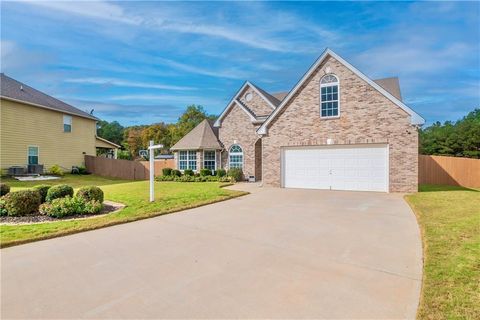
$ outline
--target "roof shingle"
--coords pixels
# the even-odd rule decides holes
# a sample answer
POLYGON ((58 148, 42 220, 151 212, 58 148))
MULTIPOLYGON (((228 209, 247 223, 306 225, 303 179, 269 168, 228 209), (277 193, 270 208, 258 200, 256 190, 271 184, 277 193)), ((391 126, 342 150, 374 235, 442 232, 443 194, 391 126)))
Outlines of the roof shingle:
POLYGON ((223 149, 218 139, 215 131, 219 132, 218 129, 213 130, 211 121, 205 119, 198 125, 188 133, 173 146, 169 149, 174 150, 187 150, 210 149, 216 149, 214 150, 223 149))
POLYGON ((30 104, 34 104, 45 108, 86 118, 94 120, 99 120, 94 116, 55 98, 50 96, 16 80, 7 76, 3 73, 1 73, 0 83, 1 89, 1 96, 7 99, 12 99, 21 101, 30 104))

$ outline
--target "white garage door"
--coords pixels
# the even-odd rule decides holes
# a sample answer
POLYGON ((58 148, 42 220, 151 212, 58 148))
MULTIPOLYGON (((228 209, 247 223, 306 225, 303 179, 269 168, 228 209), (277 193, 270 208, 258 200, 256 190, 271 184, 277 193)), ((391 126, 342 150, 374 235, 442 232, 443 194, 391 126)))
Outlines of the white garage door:
POLYGON ((388 149, 387 145, 349 145, 347 146, 333 146, 293 148, 284 150, 283 165, 283 186, 289 188, 300 188, 365 191, 379 191, 388 192, 388 149))

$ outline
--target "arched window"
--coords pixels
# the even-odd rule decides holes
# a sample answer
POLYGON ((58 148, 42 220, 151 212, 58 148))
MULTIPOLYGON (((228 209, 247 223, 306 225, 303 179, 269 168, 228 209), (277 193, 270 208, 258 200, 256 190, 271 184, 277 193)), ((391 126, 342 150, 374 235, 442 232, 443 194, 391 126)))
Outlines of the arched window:
POLYGON ((229 154, 229 168, 243 168, 243 151, 241 147, 239 145, 235 144, 230 147, 229 154))
POLYGON ((320 89, 321 93, 320 100, 320 114, 322 118, 334 117, 338 117, 340 112, 339 97, 339 80, 335 75, 331 74, 327 74, 321 79, 320 84, 320 89))

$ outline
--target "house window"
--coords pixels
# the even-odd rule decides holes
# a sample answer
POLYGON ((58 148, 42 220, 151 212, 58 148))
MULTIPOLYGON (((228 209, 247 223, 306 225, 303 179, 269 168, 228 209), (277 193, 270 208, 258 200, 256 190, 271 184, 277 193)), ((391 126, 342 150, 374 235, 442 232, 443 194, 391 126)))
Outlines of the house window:
POLYGON ((232 145, 229 151, 229 168, 243 168, 243 152, 242 148, 238 145, 232 145))
POLYGON ((205 169, 214 170, 216 169, 216 153, 214 150, 210 150, 208 151, 204 151, 204 167, 205 169))
POLYGON ((64 115, 63 118, 63 128, 64 132, 71 132, 72 130, 72 116, 66 115, 64 115))
POLYGON ((321 96, 321 103, 320 112, 322 118, 335 117, 339 117, 339 82, 337 77, 333 74, 329 74, 324 76, 321 80, 320 84, 321 96))
POLYGON ((179 170, 184 170, 188 169, 193 170, 197 170, 196 157, 196 151, 192 150, 183 150, 179 151, 179 157, 178 164, 179 170))
POLYGON ((39 148, 36 146, 29 146, 28 149, 28 164, 30 165, 34 165, 38 164, 39 148))

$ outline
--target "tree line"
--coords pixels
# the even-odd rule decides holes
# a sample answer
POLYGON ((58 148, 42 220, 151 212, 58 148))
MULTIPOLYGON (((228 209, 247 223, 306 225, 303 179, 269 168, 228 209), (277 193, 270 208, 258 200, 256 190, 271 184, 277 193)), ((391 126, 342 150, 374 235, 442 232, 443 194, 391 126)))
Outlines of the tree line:
POLYGON ((145 125, 124 127, 116 121, 111 122, 103 121, 99 121, 97 131, 99 136, 122 146, 122 150, 118 151, 118 158, 123 159, 135 159, 140 158, 139 151, 147 148, 150 140, 154 140, 156 144, 164 144, 164 149, 157 151, 161 153, 169 153, 169 149, 187 133, 205 119, 215 119, 216 116, 208 114, 202 106, 198 105, 190 105, 178 119, 176 123, 166 123, 162 122, 150 125, 145 125))
MULTIPOLYGON (((209 115, 201 105, 190 105, 182 115, 178 118, 177 122, 168 124, 163 122, 156 124, 124 127, 117 122, 100 121, 97 132, 99 136, 122 146, 118 154, 119 158, 128 159, 134 159, 139 158, 139 150, 147 149, 150 139, 165 146, 161 153, 169 153, 169 148, 177 142, 204 119, 215 119, 215 115, 209 115)), ((476 109, 456 122, 448 121, 443 123, 437 122, 428 127, 419 130, 419 153, 426 155, 439 155, 474 158, 480 158, 480 109, 476 109)))
POLYGON ((447 121, 443 123, 437 122, 426 128, 419 131, 420 147, 420 153, 426 155, 438 155, 473 158, 480 158, 480 109, 477 108, 461 119, 455 122, 447 121))

